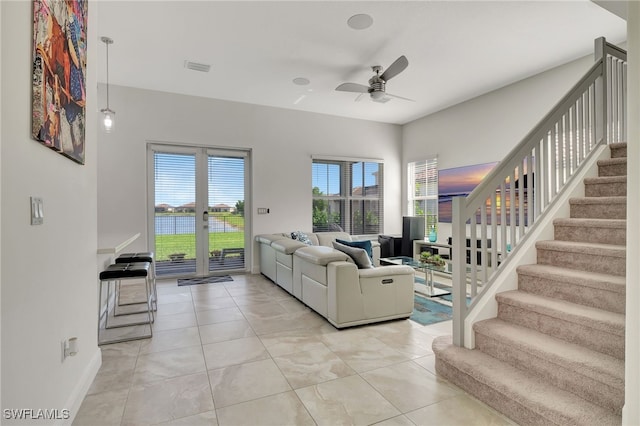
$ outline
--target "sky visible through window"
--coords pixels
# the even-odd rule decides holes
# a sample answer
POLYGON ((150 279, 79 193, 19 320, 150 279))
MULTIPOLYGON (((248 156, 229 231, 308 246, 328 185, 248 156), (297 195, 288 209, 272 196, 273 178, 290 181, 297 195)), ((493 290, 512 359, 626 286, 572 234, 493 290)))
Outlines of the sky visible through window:
MULTIPOLYGON (((314 162, 312 173, 312 187, 317 187, 320 191, 322 195, 331 195, 336 196, 340 195, 340 176, 341 172, 339 164, 330 163, 314 162)), ((363 164, 364 166, 364 186, 368 187, 376 185, 377 181, 377 175, 379 167, 377 163, 366 163, 358 162, 353 164, 352 169, 353 174, 352 181, 352 189, 358 188, 363 186, 363 164)))
MULTIPOLYGON (((195 202, 195 155, 179 154, 156 153, 155 158, 155 205, 165 204, 176 207, 195 202)), ((244 200, 244 159, 240 158, 208 156, 208 183, 209 207, 219 203, 234 207, 239 200, 244 200)))

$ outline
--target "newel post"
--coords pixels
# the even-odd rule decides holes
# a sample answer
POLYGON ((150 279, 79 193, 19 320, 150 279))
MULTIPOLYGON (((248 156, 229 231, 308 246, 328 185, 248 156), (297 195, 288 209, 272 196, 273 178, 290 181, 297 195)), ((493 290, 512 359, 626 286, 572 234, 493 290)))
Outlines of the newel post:
POLYGON ((596 118, 595 129, 596 143, 603 141, 608 144, 607 132, 608 98, 607 82, 608 80, 606 40, 603 36, 595 39, 594 58, 596 62, 601 61, 601 75, 595 82, 595 104, 596 118))
POLYGON ((451 251, 453 272, 452 277, 453 311, 453 344, 460 347, 464 346, 464 321, 467 309, 466 302, 466 222, 463 212, 465 197, 454 197, 452 200, 452 247, 451 251))

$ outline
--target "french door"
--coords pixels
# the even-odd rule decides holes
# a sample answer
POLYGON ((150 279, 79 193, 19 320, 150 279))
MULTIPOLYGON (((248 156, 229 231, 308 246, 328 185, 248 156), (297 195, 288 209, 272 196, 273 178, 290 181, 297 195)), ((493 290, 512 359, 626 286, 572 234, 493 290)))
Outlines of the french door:
POLYGON ((150 246, 155 247, 157 276, 205 276, 223 272, 245 270, 245 252, 250 232, 245 233, 245 229, 249 229, 245 219, 245 211, 248 152, 197 147, 150 144, 148 152, 149 172, 149 230, 150 246))

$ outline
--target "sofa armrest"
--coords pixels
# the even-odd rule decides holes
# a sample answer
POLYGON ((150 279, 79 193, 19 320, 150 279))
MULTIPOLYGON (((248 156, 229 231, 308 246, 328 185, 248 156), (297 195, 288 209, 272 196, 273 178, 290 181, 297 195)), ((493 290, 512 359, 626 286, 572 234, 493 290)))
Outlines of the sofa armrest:
POLYGON ((370 319, 398 316, 409 316, 413 309, 413 293, 414 271, 411 267, 404 265, 397 265, 366 269, 358 269, 355 264, 348 262, 332 262, 327 265, 328 307, 327 314, 332 323, 337 326, 370 319))
POLYGON ((400 275, 409 275, 413 277, 414 271, 412 267, 405 265, 388 265, 390 266, 376 267, 378 268, 363 269, 359 270, 359 278, 376 278, 393 276, 400 275))
POLYGON ((255 236, 255 240, 260 243, 266 244, 270 245, 272 242, 284 239, 286 239, 287 238, 280 234, 260 234, 255 236))

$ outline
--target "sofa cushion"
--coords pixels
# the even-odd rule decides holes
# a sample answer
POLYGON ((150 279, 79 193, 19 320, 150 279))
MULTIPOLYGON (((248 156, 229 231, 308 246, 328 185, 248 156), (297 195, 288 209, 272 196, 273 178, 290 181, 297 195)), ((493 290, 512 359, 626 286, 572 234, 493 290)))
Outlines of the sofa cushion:
POLYGON ((288 255, 290 255, 298 249, 307 245, 299 241, 285 238, 272 242, 271 245, 276 252, 282 253, 288 255))
POLYGON ((324 266, 331 262, 342 261, 347 261, 350 257, 345 253, 341 252, 329 247, 321 246, 310 246, 306 247, 303 247, 295 251, 294 255, 308 262, 324 266))
POLYGON ((335 241, 333 243, 333 247, 338 250, 348 255, 352 259, 359 269, 369 269, 374 267, 372 263, 371 259, 365 250, 361 248, 348 246, 335 241))
POLYGON ((359 248, 364 249, 367 253, 370 259, 373 261, 373 248, 372 244, 370 240, 354 241, 349 241, 340 239, 336 239, 336 242, 347 246, 359 248))
POLYGON ((348 233, 342 232, 320 232, 313 234, 317 237, 319 245, 330 247, 332 247, 332 243, 337 239, 340 239, 350 241, 352 237, 348 233))

